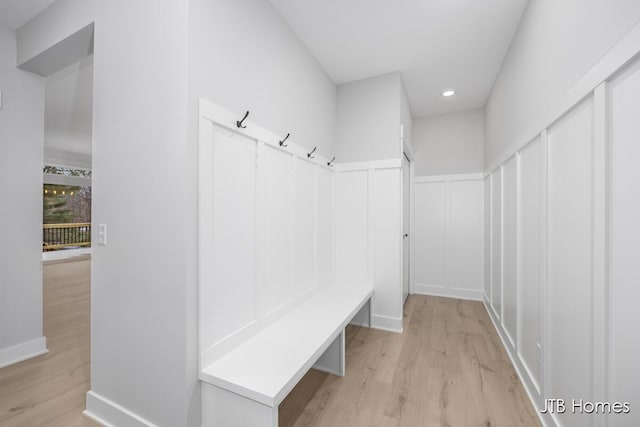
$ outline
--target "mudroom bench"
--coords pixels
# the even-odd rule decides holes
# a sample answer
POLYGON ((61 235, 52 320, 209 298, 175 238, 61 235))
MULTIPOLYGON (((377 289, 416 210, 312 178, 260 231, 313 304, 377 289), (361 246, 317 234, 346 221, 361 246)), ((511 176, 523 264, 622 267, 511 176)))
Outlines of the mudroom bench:
POLYGON ((353 280, 338 280, 316 289, 298 305, 254 333, 202 368, 200 374, 202 385, 202 425, 206 427, 276 427, 278 423, 278 406, 309 369, 313 368, 341 376, 345 375, 345 327, 357 316, 358 322, 371 326, 370 307, 374 286, 367 281, 353 280))

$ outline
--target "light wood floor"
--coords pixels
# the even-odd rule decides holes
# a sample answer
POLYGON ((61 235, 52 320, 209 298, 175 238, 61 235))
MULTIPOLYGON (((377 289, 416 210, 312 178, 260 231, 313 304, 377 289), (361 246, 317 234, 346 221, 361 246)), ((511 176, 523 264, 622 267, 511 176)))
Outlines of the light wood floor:
POLYGON ((348 426, 394 426, 449 426, 453 427, 492 426, 540 426, 537 416, 482 304, 482 303, 435 297, 411 296, 407 302, 404 324, 404 335, 350 326, 347 331, 347 349, 346 376, 341 378, 311 370, 301 381, 280 406, 280 427, 325 426, 329 427, 348 426))
POLYGON ((44 288, 44 333, 46 337, 49 353, 23 362, 0 369, 0 427, 63 427, 98 426, 82 415, 85 405, 85 394, 90 385, 90 260, 45 265, 43 270, 44 288))

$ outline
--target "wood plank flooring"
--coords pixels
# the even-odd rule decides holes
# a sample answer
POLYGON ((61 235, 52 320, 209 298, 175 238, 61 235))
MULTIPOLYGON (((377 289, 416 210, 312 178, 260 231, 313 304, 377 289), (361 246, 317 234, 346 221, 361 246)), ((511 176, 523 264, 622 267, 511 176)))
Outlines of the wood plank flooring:
POLYGON ((280 406, 280 427, 325 426, 329 427, 346 426, 379 427, 418 426, 468 427, 479 426, 540 426, 537 416, 481 302, 412 295, 407 302, 404 324, 404 335, 350 326, 347 331, 347 345, 346 376, 341 378, 312 370, 306 375, 280 406))
POLYGON ((85 394, 90 386, 90 259, 79 261, 48 264, 43 267, 44 333, 46 337, 49 353, 0 369, 0 427, 80 427, 97 425, 82 415, 85 405, 85 394))

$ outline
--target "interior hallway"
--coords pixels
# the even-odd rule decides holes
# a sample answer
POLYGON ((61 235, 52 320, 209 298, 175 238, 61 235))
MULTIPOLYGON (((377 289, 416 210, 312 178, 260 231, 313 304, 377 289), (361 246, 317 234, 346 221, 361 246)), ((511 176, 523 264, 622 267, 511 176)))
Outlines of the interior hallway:
POLYGON ((470 427, 475 426, 540 426, 537 416, 482 303, 478 302, 437 297, 413 295, 409 297, 405 310, 404 333, 400 334, 350 326, 347 330, 347 375, 341 378, 312 370, 303 378, 281 405, 279 413, 281 427, 330 426, 405 426, 409 427, 434 426, 470 427))
POLYGON ((5 427, 76 427, 97 425, 82 415, 85 405, 85 393, 90 389, 90 258, 79 261, 51 263, 43 266, 44 334, 47 338, 49 353, 0 369, 0 426, 5 427))

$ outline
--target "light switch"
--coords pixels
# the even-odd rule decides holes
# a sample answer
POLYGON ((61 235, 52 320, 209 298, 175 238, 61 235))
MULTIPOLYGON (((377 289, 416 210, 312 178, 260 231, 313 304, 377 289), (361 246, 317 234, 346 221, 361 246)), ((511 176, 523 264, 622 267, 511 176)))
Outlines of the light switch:
POLYGON ((107 225, 105 224, 99 224, 98 231, 98 244, 101 245, 106 246, 107 244, 107 225))

